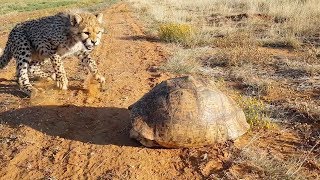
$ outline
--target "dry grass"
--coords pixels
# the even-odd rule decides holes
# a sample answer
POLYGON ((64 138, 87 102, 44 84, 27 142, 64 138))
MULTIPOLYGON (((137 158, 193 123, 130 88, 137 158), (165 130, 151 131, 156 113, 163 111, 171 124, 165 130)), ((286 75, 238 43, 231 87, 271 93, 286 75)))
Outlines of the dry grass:
POLYGON ((194 34, 194 30, 190 25, 186 24, 181 24, 170 23, 166 24, 161 24, 159 27, 159 36, 161 40, 168 42, 174 42, 179 43, 186 44, 189 42, 193 35, 194 34))
POLYGON ((198 59, 202 51, 198 49, 192 50, 180 49, 182 50, 177 50, 168 61, 164 64, 162 66, 160 69, 170 72, 178 74, 194 74, 198 72, 200 67, 201 67, 200 61, 198 59))
POLYGON ((297 59, 299 60, 293 60, 285 58, 277 60, 274 62, 274 66, 280 71, 284 72, 284 75, 291 76, 292 78, 296 78, 300 76, 309 76, 316 75, 320 74, 320 64, 311 64, 304 61, 301 61, 304 57, 300 58, 297 59))
POLYGON ((267 38, 260 41, 263 46, 267 47, 284 48, 288 48, 297 49, 301 47, 301 43, 296 37, 290 36, 288 37, 282 37, 278 39, 274 39, 270 38, 270 39, 267 38))
POLYGON ((202 0, 198 1, 182 0, 166 0, 160 1, 150 0, 129 0, 136 7, 141 10, 144 14, 148 14, 155 22, 162 23, 187 23, 199 27, 203 27, 199 33, 209 34, 213 37, 235 33, 242 29, 248 29, 253 32, 259 31, 258 36, 254 37, 257 39, 265 39, 269 45, 287 45, 295 47, 302 41, 319 33, 320 28, 319 24, 320 20, 320 1, 316 0, 258 0, 252 1, 248 0, 244 1, 236 0, 237 1, 227 0, 202 0), (245 14, 245 17, 239 19, 239 14, 245 14))
MULTIPOLYGON (((9 1, 5 0, 0 0, 1 5, 0 6, 0 14, 2 14, 24 12, 39 10, 47 9, 68 8, 73 8, 77 7, 86 8, 93 6, 101 5, 107 2, 107 1, 103 0, 57 0, 50 1, 40 0, 23 0, 25 1, 13 0, 9 1)), ((108 3, 112 3, 113 0, 109 1, 108 2, 108 3)))
POLYGON ((247 122, 250 124, 251 128, 255 130, 260 129, 269 129, 275 127, 275 124, 271 121, 270 116, 270 112, 269 108, 266 103, 262 101, 259 97, 254 97, 242 95, 239 92, 235 90, 230 88, 223 79, 217 79, 215 82, 216 87, 218 88, 225 93, 234 100, 235 100, 238 105, 242 108, 245 114, 247 122))
POLYGON ((44 16, 48 16, 69 9, 79 9, 93 12, 98 11, 118 1, 116 0, 78 0, 80 1, 74 0, 54 0, 50 1, 40 0, 26 0, 22 1, 18 0, 14 0, 10 1, 6 0, 0 0, 0 22, 2 22, 0 28, 0 32, 7 32, 11 30, 18 22, 26 21, 32 19, 36 19, 44 16), (19 20, 16 19, 15 16, 19 16, 19 20))
POLYGON ((307 102, 300 98, 296 98, 295 100, 289 100, 285 105, 287 109, 289 109, 299 115, 303 118, 307 118, 314 121, 315 123, 319 123, 320 121, 320 103, 316 100, 310 100, 307 102))
POLYGON ((285 179, 289 180, 306 179, 310 179, 310 178, 306 172, 302 171, 301 167, 305 162, 308 154, 304 154, 300 157, 293 157, 287 160, 283 160, 277 157, 275 157, 265 151, 261 149, 250 147, 245 147, 237 156, 234 162, 240 166, 248 166, 255 172, 261 174, 265 177, 262 179, 285 179))
POLYGON ((204 59, 204 63, 210 66, 215 66, 220 65, 228 67, 233 66, 242 66, 249 63, 252 64, 265 63, 269 62, 269 59, 268 54, 264 54, 264 52, 260 50, 256 47, 250 47, 236 46, 231 48, 227 48, 217 49, 217 53, 213 54, 212 55, 211 57, 205 60, 204 59))
POLYGON ((237 34, 231 34, 222 38, 218 38, 213 41, 213 47, 215 47, 215 53, 203 60, 204 64, 211 67, 218 66, 232 67, 231 66, 239 67, 251 65, 269 63, 271 58, 269 53, 265 52, 264 49, 260 48, 258 43, 253 40, 251 35, 247 32, 240 32, 237 34))

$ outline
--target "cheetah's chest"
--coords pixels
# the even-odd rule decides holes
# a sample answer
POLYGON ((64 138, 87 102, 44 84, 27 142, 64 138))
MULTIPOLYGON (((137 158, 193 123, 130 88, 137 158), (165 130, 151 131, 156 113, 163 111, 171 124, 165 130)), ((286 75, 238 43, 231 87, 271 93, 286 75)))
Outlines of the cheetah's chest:
POLYGON ((62 57, 67 57, 73 55, 78 52, 86 49, 84 45, 82 44, 84 43, 78 42, 77 43, 71 46, 64 45, 60 45, 57 50, 57 54, 61 56, 62 57))

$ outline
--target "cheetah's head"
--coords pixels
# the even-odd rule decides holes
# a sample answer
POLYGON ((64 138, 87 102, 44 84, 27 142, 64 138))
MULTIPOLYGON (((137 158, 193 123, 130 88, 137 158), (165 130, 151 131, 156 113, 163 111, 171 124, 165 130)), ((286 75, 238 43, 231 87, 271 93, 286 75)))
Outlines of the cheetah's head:
POLYGON ((86 49, 91 50, 101 42, 101 37, 104 30, 102 26, 103 14, 101 13, 95 15, 90 13, 79 13, 71 15, 71 23, 72 27, 71 30, 75 37, 77 41, 81 41, 86 48, 86 49))

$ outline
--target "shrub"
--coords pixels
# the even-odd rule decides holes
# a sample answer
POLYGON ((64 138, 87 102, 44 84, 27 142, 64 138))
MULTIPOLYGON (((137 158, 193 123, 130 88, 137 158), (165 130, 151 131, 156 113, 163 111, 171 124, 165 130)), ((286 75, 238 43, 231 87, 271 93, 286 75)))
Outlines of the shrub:
POLYGON ((167 24, 161 24, 158 30, 160 39, 167 42, 173 42, 185 44, 188 44, 192 38, 194 31, 193 27, 187 24, 169 23, 165 23, 167 24))
POLYGON ((270 121, 268 117, 267 110, 265 105, 262 100, 250 97, 244 97, 240 96, 237 101, 241 108, 243 108, 244 112, 246 116, 247 121, 253 129, 254 128, 263 128, 268 129, 272 127, 273 126, 270 121))

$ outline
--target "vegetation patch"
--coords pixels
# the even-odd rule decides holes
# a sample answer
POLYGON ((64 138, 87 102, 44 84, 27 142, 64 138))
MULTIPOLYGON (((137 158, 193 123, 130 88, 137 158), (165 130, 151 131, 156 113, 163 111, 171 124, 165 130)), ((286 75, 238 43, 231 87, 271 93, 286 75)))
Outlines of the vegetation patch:
POLYGON ((165 23, 167 24, 162 24, 160 25, 158 30, 160 39, 167 42, 172 42, 184 44, 188 44, 192 38, 192 37, 194 33, 194 28, 190 25, 186 24, 172 23, 165 23))
POLYGON ((16 12, 21 12, 32 11, 36 10, 52 8, 59 7, 67 6, 72 4, 76 2, 74 1, 44 1, 42 2, 33 3, 19 4, 9 4, 8 6, 1 8, 1 14, 5 14, 13 11, 16 12))
POLYGON ((294 180, 312 179, 312 174, 306 172, 305 169, 307 162, 313 162, 312 158, 308 157, 310 153, 315 147, 315 145, 309 152, 305 152, 299 156, 293 155, 287 159, 283 159, 272 154, 262 149, 255 147, 254 143, 258 141, 253 139, 253 142, 244 148, 239 152, 235 153, 233 160, 234 166, 243 171, 250 171, 247 173, 253 173, 258 175, 263 179, 277 179, 294 180))
POLYGON ((11 2, 0 0, 0 4, 3 1, 3 2, 0 6, 0 14, 5 14, 15 12, 26 12, 38 10, 49 9, 59 8, 74 7, 82 7, 89 8, 90 6, 94 6, 95 7, 113 3, 116 0, 108 0, 110 1, 104 0, 78 0, 80 1, 74 0, 54 0, 50 1, 38 0, 32 0, 20 1, 16 0, 10 1, 11 2))
POLYGON ((297 49, 301 47, 301 42, 297 39, 299 38, 293 37, 282 37, 284 38, 274 39, 270 39, 262 40, 260 41, 262 45, 262 46, 266 47, 281 48, 286 48, 297 49))
POLYGON ((200 50, 187 50, 181 49, 183 50, 179 50, 172 55, 170 59, 164 64, 161 67, 162 70, 170 72, 177 74, 193 74, 198 72, 198 70, 201 66, 200 61, 197 59, 199 55, 200 50))
POLYGON ((238 96, 240 97, 237 100, 238 103, 242 109, 243 109, 246 116, 247 121, 251 126, 252 128, 256 128, 260 129, 261 128, 268 129, 272 127, 273 127, 268 115, 266 106, 263 101, 253 97, 238 96))

